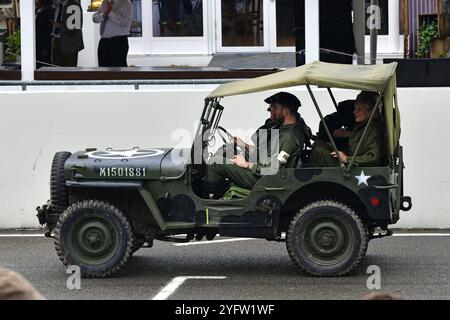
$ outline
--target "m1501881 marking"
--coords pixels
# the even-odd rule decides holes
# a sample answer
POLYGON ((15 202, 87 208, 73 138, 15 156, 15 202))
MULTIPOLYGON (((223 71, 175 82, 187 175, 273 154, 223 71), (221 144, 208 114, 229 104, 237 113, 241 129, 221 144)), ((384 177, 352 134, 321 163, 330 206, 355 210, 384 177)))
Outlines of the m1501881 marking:
POLYGON ((100 167, 99 174, 102 177, 144 177, 146 174, 146 168, 144 167, 135 168, 129 167, 100 167))

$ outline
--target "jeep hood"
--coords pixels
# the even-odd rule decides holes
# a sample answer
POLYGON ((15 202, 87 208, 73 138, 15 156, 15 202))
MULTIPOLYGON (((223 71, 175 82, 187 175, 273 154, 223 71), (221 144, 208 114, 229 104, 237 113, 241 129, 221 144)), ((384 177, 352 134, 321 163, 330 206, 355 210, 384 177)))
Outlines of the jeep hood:
POLYGON ((104 150, 88 149, 74 153, 65 163, 65 175, 67 179, 75 179, 130 180, 157 179, 174 178, 182 176, 185 170, 190 149, 157 148, 152 148, 144 149, 134 148, 127 150, 122 149, 118 150, 108 149, 104 150))

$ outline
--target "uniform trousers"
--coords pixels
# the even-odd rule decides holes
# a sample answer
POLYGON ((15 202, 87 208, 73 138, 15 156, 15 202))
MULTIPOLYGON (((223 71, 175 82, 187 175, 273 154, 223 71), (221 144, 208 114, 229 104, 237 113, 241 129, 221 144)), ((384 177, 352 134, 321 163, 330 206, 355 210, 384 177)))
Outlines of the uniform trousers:
POLYGON ((98 61, 100 67, 127 67, 127 56, 129 48, 128 40, 128 36, 118 36, 110 38, 101 38, 98 49, 98 61))

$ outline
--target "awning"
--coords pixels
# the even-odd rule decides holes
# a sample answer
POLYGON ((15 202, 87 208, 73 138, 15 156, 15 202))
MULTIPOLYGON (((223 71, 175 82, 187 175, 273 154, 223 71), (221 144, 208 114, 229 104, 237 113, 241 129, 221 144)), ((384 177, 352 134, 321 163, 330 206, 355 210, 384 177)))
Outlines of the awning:
POLYGON ((318 62, 314 62, 309 64, 268 75, 256 78, 231 82, 220 85, 217 89, 212 92, 207 98, 223 97, 288 87, 308 84, 326 87, 349 89, 373 91, 379 92, 384 91, 386 85, 393 76, 395 76, 396 63, 373 65, 364 65, 358 66, 318 62))

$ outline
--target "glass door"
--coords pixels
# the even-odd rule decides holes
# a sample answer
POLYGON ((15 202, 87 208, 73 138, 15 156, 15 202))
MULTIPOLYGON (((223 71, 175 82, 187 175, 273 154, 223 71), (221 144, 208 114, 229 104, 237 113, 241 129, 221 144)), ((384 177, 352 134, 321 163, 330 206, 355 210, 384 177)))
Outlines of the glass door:
POLYGON ((218 52, 286 52, 295 51, 295 39, 292 32, 294 24, 293 0, 217 0, 216 5, 217 35, 216 39, 218 52))
POLYGON ((155 54, 205 54, 208 52, 207 31, 207 22, 208 0, 152 0, 151 15, 151 33, 147 48, 147 52, 155 54))
POLYGON ((270 16, 270 52, 295 52, 295 38, 292 30, 295 24, 294 17, 294 4, 293 2, 298 0, 270 0, 269 7, 270 13, 269 18, 270 16))
POLYGON ((133 4, 135 12, 130 41, 130 51, 135 54, 207 54, 209 49, 207 38, 207 13, 209 9, 207 0, 134 0, 133 4))
POLYGON ((216 40, 217 52, 267 52, 269 48, 268 17, 269 15, 268 8, 268 1, 264 0, 217 0, 216 5, 216 40))
POLYGON ((133 0, 133 19, 129 37, 130 54, 140 54, 144 53, 145 49, 145 41, 144 36, 148 35, 144 26, 145 20, 143 19, 144 15, 143 14, 146 8, 144 6, 147 1, 139 0, 133 0))

